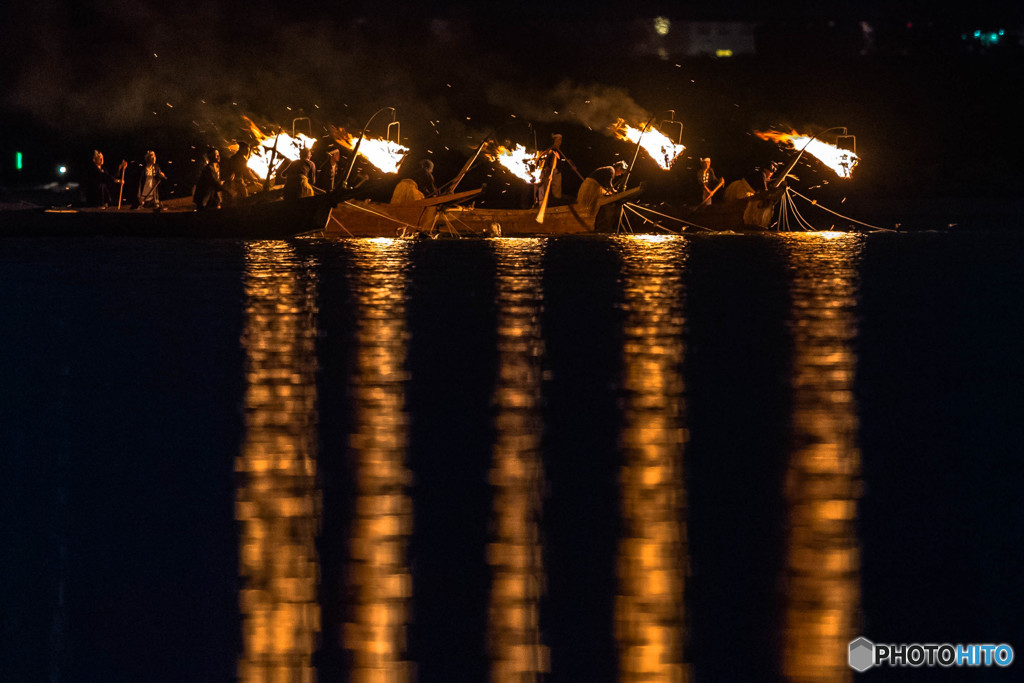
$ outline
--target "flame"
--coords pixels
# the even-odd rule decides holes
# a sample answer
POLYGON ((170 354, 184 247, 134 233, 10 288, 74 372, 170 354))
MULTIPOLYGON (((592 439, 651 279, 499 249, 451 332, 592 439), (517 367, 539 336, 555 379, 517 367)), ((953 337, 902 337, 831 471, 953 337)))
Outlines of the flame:
POLYGON ((788 133, 772 130, 762 132, 755 130, 755 135, 765 140, 787 145, 792 148, 804 150, 835 172, 840 178, 850 178, 853 170, 859 162, 859 157, 854 153, 818 139, 792 131, 788 133))
POLYGON ((302 149, 312 147, 316 140, 300 133, 294 137, 283 131, 275 135, 267 135, 249 117, 244 117, 250 128, 251 133, 256 142, 252 149, 247 165, 252 170, 261 178, 266 178, 273 164, 273 173, 276 173, 285 162, 298 160, 302 149))
POLYGON ((501 145, 493 145, 483 153, 490 159, 498 161, 501 165, 515 176, 532 184, 540 183, 541 166, 536 155, 528 152, 523 145, 517 144, 515 148, 511 150, 501 145))
POLYGON ((652 126, 648 126, 645 131, 634 127, 626 123, 621 117, 612 127, 616 136, 622 140, 626 140, 635 144, 639 142, 641 146, 654 161, 664 170, 669 170, 675 161, 685 148, 684 144, 676 144, 667 136, 652 126))
MULTIPOLYGON (((364 136, 359 143, 359 155, 364 158, 377 169, 385 173, 396 173, 399 169, 409 150, 410 149, 395 141, 379 138, 369 138, 364 136)), ((355 149, 356 139, 345 130, 328 124, 328 129, 337 143, 350 150, 355 149)))

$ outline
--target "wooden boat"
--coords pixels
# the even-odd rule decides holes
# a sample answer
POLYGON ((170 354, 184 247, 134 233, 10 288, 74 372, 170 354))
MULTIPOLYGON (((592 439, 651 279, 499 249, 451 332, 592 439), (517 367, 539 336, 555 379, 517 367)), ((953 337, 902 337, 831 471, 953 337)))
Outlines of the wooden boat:
POLYGON ((666 205, 651 207, 627 203, 627 211, 624 223, 627 229, 637 232, 653 231, 654 227, 660 228, 662 232, 729 231, 763 231, 771 228, 775 212, 787 189, 783 186, 744 197, 704 205, 671 207, 666 205))
POLYGON ((388 204, 370 201, 349 200, 340 204, 333 210, 329 221, 323 232, 325 237, 406 237, 424 235, 524 236, 616 232, 621 203, 641 194, 643 187, 639 186, 615 194, 599 197, 593 206, 574 204, 547 207, 541 217, 538 209, 503 209, 466 206, 462 204, 480 194, 479 189, 402 204, 388 204))
POLYGON ((776 208, 784 192, 784 187, 758 193, 745 198, 728 200, 701 206, 692 211, 686 220, 696 226, 712 230, 765 230, 770 227, 776 208))
POLYGON ((32 208, 0 212, 0 237, 59 237, 92 236, 186 238, 282 239, 322 229, 328 221, 332 207, 352 193, 333 193, 293 200, 275 199, 272 192, 266 198, 260 195, 253 197, 244 205, 197 212, 190 198, 181 198, 164 201, 160 209, 100 208, 32 208))

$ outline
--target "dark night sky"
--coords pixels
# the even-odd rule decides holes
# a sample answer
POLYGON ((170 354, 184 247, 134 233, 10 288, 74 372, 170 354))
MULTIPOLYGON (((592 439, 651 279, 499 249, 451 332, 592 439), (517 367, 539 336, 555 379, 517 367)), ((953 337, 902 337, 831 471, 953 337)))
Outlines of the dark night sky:
MULTIPOLYGON (((80 155, 95 146, 106 145, 110 156, 140 156, 143 148, 224 143, 241 134, 241 114, 283 125, 299 115, 357 130, 381 106, 395 106, 413 153, 463 158, 469 145, 491 130, 528 145, 532 134, 564 129, 585 145, 574 152, 580 165, 606 163, 594 141, 576 132, 600 131, 619 115, 640 120, 670 108, 686 123, 684 142, 694 155, 715 153, 729 171, 747 162, 746 153, 765 154, 748 135, 753 128, 847 125, 857 135, 865 187, 877 191, 912 185, 911 171, 925 173, 928 186, 948 182, 950 173, 995 175, 1010 163, 994 156, 1017 142, 989 140, 992 127, 1014 128, 1019 117, 1001 89, 1019 81, 1021 51, 1001 58, 957 55, 954 34, 965 29, 1024 26, 1022 3, 975 2, 949 12, 924 2, 743 3, 596 2, 574 5, 529 0, 513 3, 272 3, 265 0, 175 3, 173 10, 148 0, 64 1, 6 4, 0 12, 0 60, 3 166, 14 146, 32 149, 47 160, 80 155), (759 21, 762 40, 773 48, 754 59, 661 61, 635 52, 644 26, 659 13, 676 20, 747 19, 759 21), (894 36, 884 54, 862 57, 837 53, 835 45, 863 20, 871 21, 881 36, 894 36), (947 40, 902 54, 897 46, 922 38, 947 40)), ((1018 173, 995 181, 994 193, 1016 185, 1018 173)))

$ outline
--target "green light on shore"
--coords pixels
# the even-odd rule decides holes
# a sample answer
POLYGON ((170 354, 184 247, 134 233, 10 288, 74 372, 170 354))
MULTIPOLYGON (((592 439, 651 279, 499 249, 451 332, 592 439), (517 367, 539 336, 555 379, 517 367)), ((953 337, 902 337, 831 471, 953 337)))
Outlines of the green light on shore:
POLYGON ((19 151, 15 153, 15 165, 17 170, 23 170, 23 157, 22 152, 19 151))

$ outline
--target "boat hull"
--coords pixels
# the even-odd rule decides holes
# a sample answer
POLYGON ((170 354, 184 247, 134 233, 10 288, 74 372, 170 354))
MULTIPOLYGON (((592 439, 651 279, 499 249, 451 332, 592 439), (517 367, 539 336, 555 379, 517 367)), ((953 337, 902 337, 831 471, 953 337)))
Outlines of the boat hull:
POLYGON ((705 205, 682 212, 687 222, 697 227, 710 230, 729 231, 762 231, 770 228, 776 208, 785 189, 780 189, 764 192, 749 197, 705 205))
POLYGON ((334 238, 357 237, 407 237, 422 234, 430 235, 449 234, 487 236, 526 236, 615 232, 620 203, 642 193, 642 188, 638 187, 602 198, 590 212, 577 205, 548 206, 541 217, 538 209, 495 209, 460 206, 454 196, 403 204, 385 204, 368 201, 348 201, 336 206, 324 231, 325 236, 334 238))
POLYGON ((338 200, 328 194, 295 200, 259 201, 243 206, 197 211, 191 208, 191 200, 171 200, 163 210, 143 209, 90 208, 78 209, 24 209, 0 213, 0 236, 15 237, 64 237, 87 236, 184 238, 281 239, 323 229, 329 219, 331 209, 338 200))

